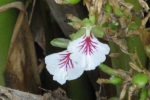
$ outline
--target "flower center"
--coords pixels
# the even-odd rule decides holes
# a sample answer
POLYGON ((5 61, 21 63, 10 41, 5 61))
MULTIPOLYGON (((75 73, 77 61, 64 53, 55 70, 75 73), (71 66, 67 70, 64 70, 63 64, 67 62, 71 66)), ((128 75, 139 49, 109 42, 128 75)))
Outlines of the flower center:
POLYGON ((73 54, 68 52, 67 54, 60 54, 60 58, 62 59, 59 59, 59 62, 60 68, 65 68, 65 71, 68 71, 69 68, 74 68, 74 66, 72 60, 71 58, 70 60, 70 55, 73 54))
POLYGON ((94 53, 95 50, 97 50, 97 46, 98 44, 92 40, 93 38, 92 34, 89 34, 91 35, 87 37, 86 34, 83 38, 83 42, 82 40, 79 44, 81 45, 79 46, 80 50, 78 51, 80 51, 86 55, 90 55, 94 53))

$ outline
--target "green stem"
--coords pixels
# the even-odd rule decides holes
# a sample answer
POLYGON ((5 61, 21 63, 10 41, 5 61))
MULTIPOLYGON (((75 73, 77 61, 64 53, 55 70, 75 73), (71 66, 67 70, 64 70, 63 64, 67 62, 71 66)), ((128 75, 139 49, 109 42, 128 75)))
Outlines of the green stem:
MULTIPOLYGON (((144 47, 141 41, 140 37, 136 36, 137 37, 129 37, 127 38, 127 42, 129 49, 129 53, 135 53, 136 51, 138 58, 137 57, 135 62, 138 67, 140 67, 142 64, 142 67, 146 68, 147 61, 147 57, 146 53, 144 49, 144 47), (139 62, 138 60, 139 58, 139 62)), ((131 59, 132 61, 132 58, 131 59)))
MULTIPOLYGON (((120 53, 120 55, 119 56, 115 58, 111 58, 112 63, 112 67, 115 69, 121 69, 126 71, 130 71, 128 70, 130 69, 129 62, 133 61, 133 57, 132 59, 133 56, 131 56, 127 54, 126 54, 121 51, 119 46, 112 42, 109 42, 109 43, 111 50, 112 53, 120 53)), ((144 48, 140 39, 140 37, 129 37, 131 38, 126 38, 126 40, 128 48, 128 52, 131 53, 135 53, 135 49, 136 51, 136 52, 140 61, 141 65, 144 67, 146 67, 146 63, 147 59, 146 52, 145 54, 144 48)), ((117 91, 118 95, 120 94, 121 90, 121 89, 118 85, 117 87, 117 91)), ((139 64, 140 63, 136 62, 137 66, 139 66, 139 64)))
POLYGON ((73 100, 95 100, 95 95, 94 90, 90 82, 86 73, 84 71, 83 75, 78 78, 79 79, 68 81, 67 84, 67 91, 66 89, 67 95, 68 97, 73 100))
POLYGON ((98 68, 100 69, 107 74, 111 76, 119 76, 115 71, 115 70, 111 68, 104 64, 100 64, 98 68))
MULTIPOLYGON (((1 86, 5 86, 5 80, 4 73, 6 68, 7 58, 8 53, 10 44, 11 37, 13 32, 16 21, 18 15, 18 11, 15 9, 11 9, 7 10, 3 12, 0 13, 0 50, 1 48, 0 53, 0 84, 1 86)), ((17 1, 15 0, 1 0, 0 2, 0 6, 4 5, 8 3, 10 3, 14 1, 17 1)))

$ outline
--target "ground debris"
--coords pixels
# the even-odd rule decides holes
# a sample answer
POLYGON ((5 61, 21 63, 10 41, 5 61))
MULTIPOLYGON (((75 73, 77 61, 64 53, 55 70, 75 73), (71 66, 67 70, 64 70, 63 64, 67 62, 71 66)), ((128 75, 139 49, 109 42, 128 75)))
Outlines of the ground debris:
POLYGON ((24 92, 17 90, 5 87, 0 86, 0 100, 71 100, 69 99, 68 98, 65 91, 60 88, 57 89, 52 92, 53 91, 49 91, 42 96, 43 95, 38 95, 25 92, 24 92))

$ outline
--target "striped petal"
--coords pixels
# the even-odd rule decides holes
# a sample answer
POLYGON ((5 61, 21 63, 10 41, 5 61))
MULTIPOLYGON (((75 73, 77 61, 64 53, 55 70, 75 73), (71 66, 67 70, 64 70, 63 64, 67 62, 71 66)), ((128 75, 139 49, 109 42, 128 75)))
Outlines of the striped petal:
POLYGON ((53 80, 55 80, 61 84, 63 84, 67 81, 65 80, 73 80, 81 76, 83 72, 83 70, 75 59, 73 61, 71 57, 72 53, 71 53, 66 50, 66 51, 61 52, 52 54, 48 56, 47 55, 45 59, 46 67, 49 73, 53 75, 53 80))
POLYGON ((96 68, 99 64, 105 61, 107 53, 108 54, 110 50, 110 49, 108 45, 100 42, 98 40, 91 32, 89 36, 89 33, 87 37, 87 34, 85 34, 79 38, 71 42, 70 43, 68 46, 67 50, 70 52, 72 52, 71 58, 76 60, 77 61, 79 65, 81 65, 84 70, 92 70, 96 68))

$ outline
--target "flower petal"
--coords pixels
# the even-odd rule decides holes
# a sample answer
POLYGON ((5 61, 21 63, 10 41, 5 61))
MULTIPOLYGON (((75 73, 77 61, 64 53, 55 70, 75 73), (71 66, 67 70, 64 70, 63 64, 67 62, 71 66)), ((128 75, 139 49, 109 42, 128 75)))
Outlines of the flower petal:
POLYGON ((47 70, 48 70, 50 74, 54 75, 53 78, 55 80, 61 84, 63 84, 67 81, 65 80, 72 80, 77 78, 81 76, 83 72, 83 69, 79 66, 78 62, 77 62, 70 57, 71 54, 72 56, 72 53, 71 53, 66 50, 66 51, 61 52, 52 54, 48 56, 46 56, 45 61, 47 70))
POLYGON ((72 52, 71 58, 76 60, 78 63, 78 64, 82 66, 84 70, 92 70, 96 68, 99 64, 105 61, 106 57, 105 55, 107 55, 109 53, 110 49, 108 45, 106 44, 104 44, 98 41, 98 40, 92 33, 90 36, 86 36, 86 34, 81 37, 69 43, 68 48, 67 48, 69 52, 72 52))
POLYGON ((84 70, 80 67, 81 68, 75 69, 69 69, 67 78, 69 79, 67 80, 72 80, 76 79, 82 75, 84 70))

